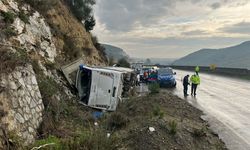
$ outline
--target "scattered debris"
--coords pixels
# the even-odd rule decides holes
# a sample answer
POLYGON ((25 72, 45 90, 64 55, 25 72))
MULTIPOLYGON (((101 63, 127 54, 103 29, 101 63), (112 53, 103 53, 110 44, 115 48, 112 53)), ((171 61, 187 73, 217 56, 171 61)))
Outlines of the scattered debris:
POLYGON ((103 112, 97 111, 96 111, 92 113, 93 118, 96 120, 102 117, 103 116, 103 112))
POLYGON ((152 132, 156 131, 155 130, 155 128, 153 127, 149 127, 149 131, 152 132))
POLYGON ((107 133, 107 138, 108 138, 112 135, 110 133, 107 133))

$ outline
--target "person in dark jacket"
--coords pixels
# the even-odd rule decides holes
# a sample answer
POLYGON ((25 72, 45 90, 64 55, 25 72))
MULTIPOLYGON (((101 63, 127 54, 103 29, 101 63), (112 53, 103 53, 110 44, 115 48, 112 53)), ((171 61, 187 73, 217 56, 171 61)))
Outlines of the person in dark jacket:
POLYGON ((188 90, 188 85, 190 85, 189 80, 189 75, 186 75, 183 80, 183 85, 184 89, 183 92, 184 92, 184 96, 188 96, 187 92, 188 90))

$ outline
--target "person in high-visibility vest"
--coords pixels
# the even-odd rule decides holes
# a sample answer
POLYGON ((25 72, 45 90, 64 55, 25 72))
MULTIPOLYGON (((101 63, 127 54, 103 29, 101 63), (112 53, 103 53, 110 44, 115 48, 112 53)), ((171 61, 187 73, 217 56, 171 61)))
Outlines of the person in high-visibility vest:
POLYGON ((197 73, 193 75, 192 75, 190 79, 192 84, 191 87, 191 95, 197 96, 196 95, 197 86, 200 84, 200 78, 198 74, 197 73))
POLYGON ((198 75, 198 73, 200 70, 199 66, 196 66, 195 69, 196 74, 198 75))

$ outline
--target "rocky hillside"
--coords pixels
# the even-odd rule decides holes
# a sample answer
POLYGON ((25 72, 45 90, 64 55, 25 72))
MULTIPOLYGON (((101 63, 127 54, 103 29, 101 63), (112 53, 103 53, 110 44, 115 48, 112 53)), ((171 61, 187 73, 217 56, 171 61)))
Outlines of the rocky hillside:
POLYGON ((31 5, 35 2, 31 0, 1 0, 0 3, 0 112, 1 116, 0 121, 0 149, 8 148, 17 149, 21 149, 20 145, 27 145, 34 142, 37 137, 48 136, 51 131, 52 127, 59 123, 58 116, 61 111, 59 104, 63 101, 74 99, 74 97, 69 90, 65 81, 60 72, 60 66, 78 58, 82 58, 87 65, 106 65, 107 63, 104 53, 96 49, 92 41, 91 34, 85 30, 82 24, 72 14, 69 8, 64 1, 57 0, 47 1, 39 1, 39 5, 31 5), (46 129, 47 126, 52 126, 51 129, 46 129))
POLYGON ((174 62, 173 64, 178 66, 179 65, 183 66, 181 65, 196 66, 196 65, 203 66, 209 66, 212 64, 214 64, 219 67, 239 68, 246 68, 250 69, 250 58, 249 60, 250 54, 250 41, 248 41, 241 44, 231 47, 219 49, 203 49, 201 50, 188 55, 174 62))
POLYGON ((128 59, 129 57, 127 53, 126 55, 126 52, 122 49, 118 47, 106 44, 102 44, 105 48, 105 52, 107 55, 108 59, 114 59, 114 61, 118 61, 120 59, 124 58, 128 59))

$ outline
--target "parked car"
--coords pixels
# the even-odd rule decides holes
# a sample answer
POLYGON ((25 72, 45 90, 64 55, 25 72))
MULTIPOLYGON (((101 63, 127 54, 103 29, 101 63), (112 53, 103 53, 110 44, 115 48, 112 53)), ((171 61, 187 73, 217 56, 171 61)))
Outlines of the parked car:
POLYGON ((176 73, 172 71, 174 70, 173 69, 169 67, 167 68, 162 68, 158 69, 157 83, 158 82, 161 88, 162 87, 176 87, 176 81, 175 77, 176 73))

